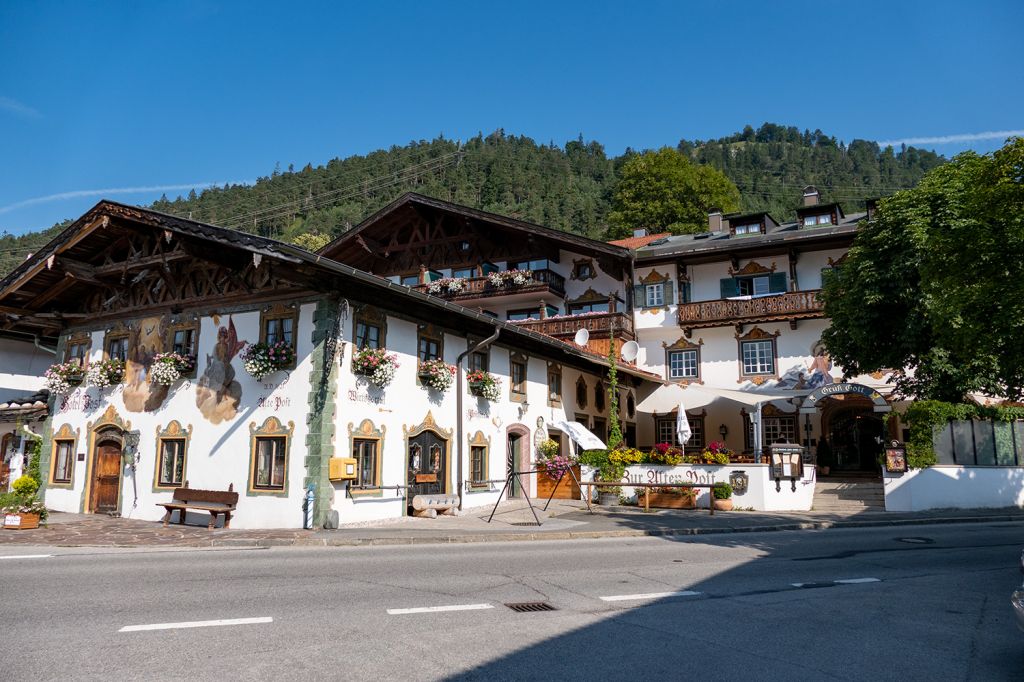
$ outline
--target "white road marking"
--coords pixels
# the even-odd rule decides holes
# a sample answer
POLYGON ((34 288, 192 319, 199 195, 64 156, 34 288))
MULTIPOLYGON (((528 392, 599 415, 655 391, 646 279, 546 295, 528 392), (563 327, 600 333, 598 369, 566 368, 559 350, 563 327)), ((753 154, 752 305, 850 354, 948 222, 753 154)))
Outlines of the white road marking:
POLYGON ((801 587, 813 585, 818 586, 826 586, 830 584, 860 584, 881 582, 881 579, 868 577, 868 578, 845 579, 829 581, 818 583, 791 583, 791 587, 801 588, 801 587))
POLYGON ((10 559, 29 559, 50 558, 55 555, 43 554, 34 554, 32 555, 22 555, 0 556, 0 558, 5 560, 10 559))
POLYGON ((607 602, 612 602, 638 600, 650 600, 674 597, 695 596, 702 594, 701 592, 691 591, 676 591, 674 592, 650 593, 645 593, 625 595, 601 596, 600 599, 607 602))
POLYGON ((407 608, 397 609, 387 609, 388 615, 398 615, 424 613, 431 613, 453 611, 461 611, 491 609, 495 607, 492 604, 484 603, 478 604, 470 604, 424 607, 407 608))
POLYGON ((201 621, 136 625, 122 627, 118 632, 129 632, 206 627, 240 625, 268 623, 274 622, 272 617, 257 617, 251 618, 226 619, 201 621))

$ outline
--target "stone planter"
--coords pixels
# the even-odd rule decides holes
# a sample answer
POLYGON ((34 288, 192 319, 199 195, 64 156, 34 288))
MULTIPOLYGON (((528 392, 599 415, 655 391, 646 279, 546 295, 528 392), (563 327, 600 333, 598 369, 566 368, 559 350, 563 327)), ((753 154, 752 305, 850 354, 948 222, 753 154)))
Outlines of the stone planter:
POLYGON ((39 527, 40 519, 40 515, 35 513, 17 513, 15 514, 5 514, 3 528, 6 529, 35 529, 39 527))
POLYGON ((599 492, 597 502, 602 506, 613 506, 619 504, 619 496, 617 493, 603 492, 599 492))
POLYGON ((731 499, 714 499, 714 509, 717 511, 729 511, 733 510, 734 506, 733 500, 731 499))

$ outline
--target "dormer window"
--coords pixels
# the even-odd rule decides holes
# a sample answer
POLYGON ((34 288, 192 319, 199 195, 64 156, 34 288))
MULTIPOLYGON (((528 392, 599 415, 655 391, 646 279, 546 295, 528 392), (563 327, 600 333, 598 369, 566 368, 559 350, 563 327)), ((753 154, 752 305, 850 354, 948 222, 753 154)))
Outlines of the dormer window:
POLYGON ((761 234, 761 227, 760 223, 747 223, 749 224, 736 225, 735 230, 735 236, 744 236, 757 234, 761 234))
POLYGON ((808 215, 803 218, 803 227, 811 227, 827 225, 832 225, 832 214, 820 214, 818 215, 808 215))

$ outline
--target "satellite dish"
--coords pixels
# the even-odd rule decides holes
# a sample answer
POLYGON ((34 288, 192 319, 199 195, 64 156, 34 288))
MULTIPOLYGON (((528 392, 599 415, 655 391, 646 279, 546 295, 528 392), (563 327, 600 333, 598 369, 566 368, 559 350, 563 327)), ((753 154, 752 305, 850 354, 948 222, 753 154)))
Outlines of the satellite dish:
POLYGON ((630 341, 622 345, 620 352, 621 358, 627 362, 633 362, 637 357, 640 349, 639 344, 635 341, 630 341))
POLYGON ((589 332, 586 328, 582 328, 577 331, 574 337, 574 343, 579 346, 586 346, 589 340, 589 332))

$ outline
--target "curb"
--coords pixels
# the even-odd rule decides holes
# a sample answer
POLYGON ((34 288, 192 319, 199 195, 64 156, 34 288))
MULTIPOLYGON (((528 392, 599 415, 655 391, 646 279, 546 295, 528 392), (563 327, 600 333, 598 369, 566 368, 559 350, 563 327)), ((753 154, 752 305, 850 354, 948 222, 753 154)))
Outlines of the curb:
POLYGON ((259 547, 299 546, 310 547, 366 546, 393 546, 447 544, 473 544, 498 542, 558 541, 607 538, 640 537, 663 537, 789 531, 801 531, 852 528, 933 525, 1024 521, 1024 515, 997 515, 993 516, 948 517, 933 519, 911 519, 844 521, 807 521, 759 526, 636 530, 576 531, 542 533, 496 533, 414 537, 316 538, 300 538, 292 540, 259 540, 251 541, 211 540, 209 546, 240 546, 242 542, 259 547))

